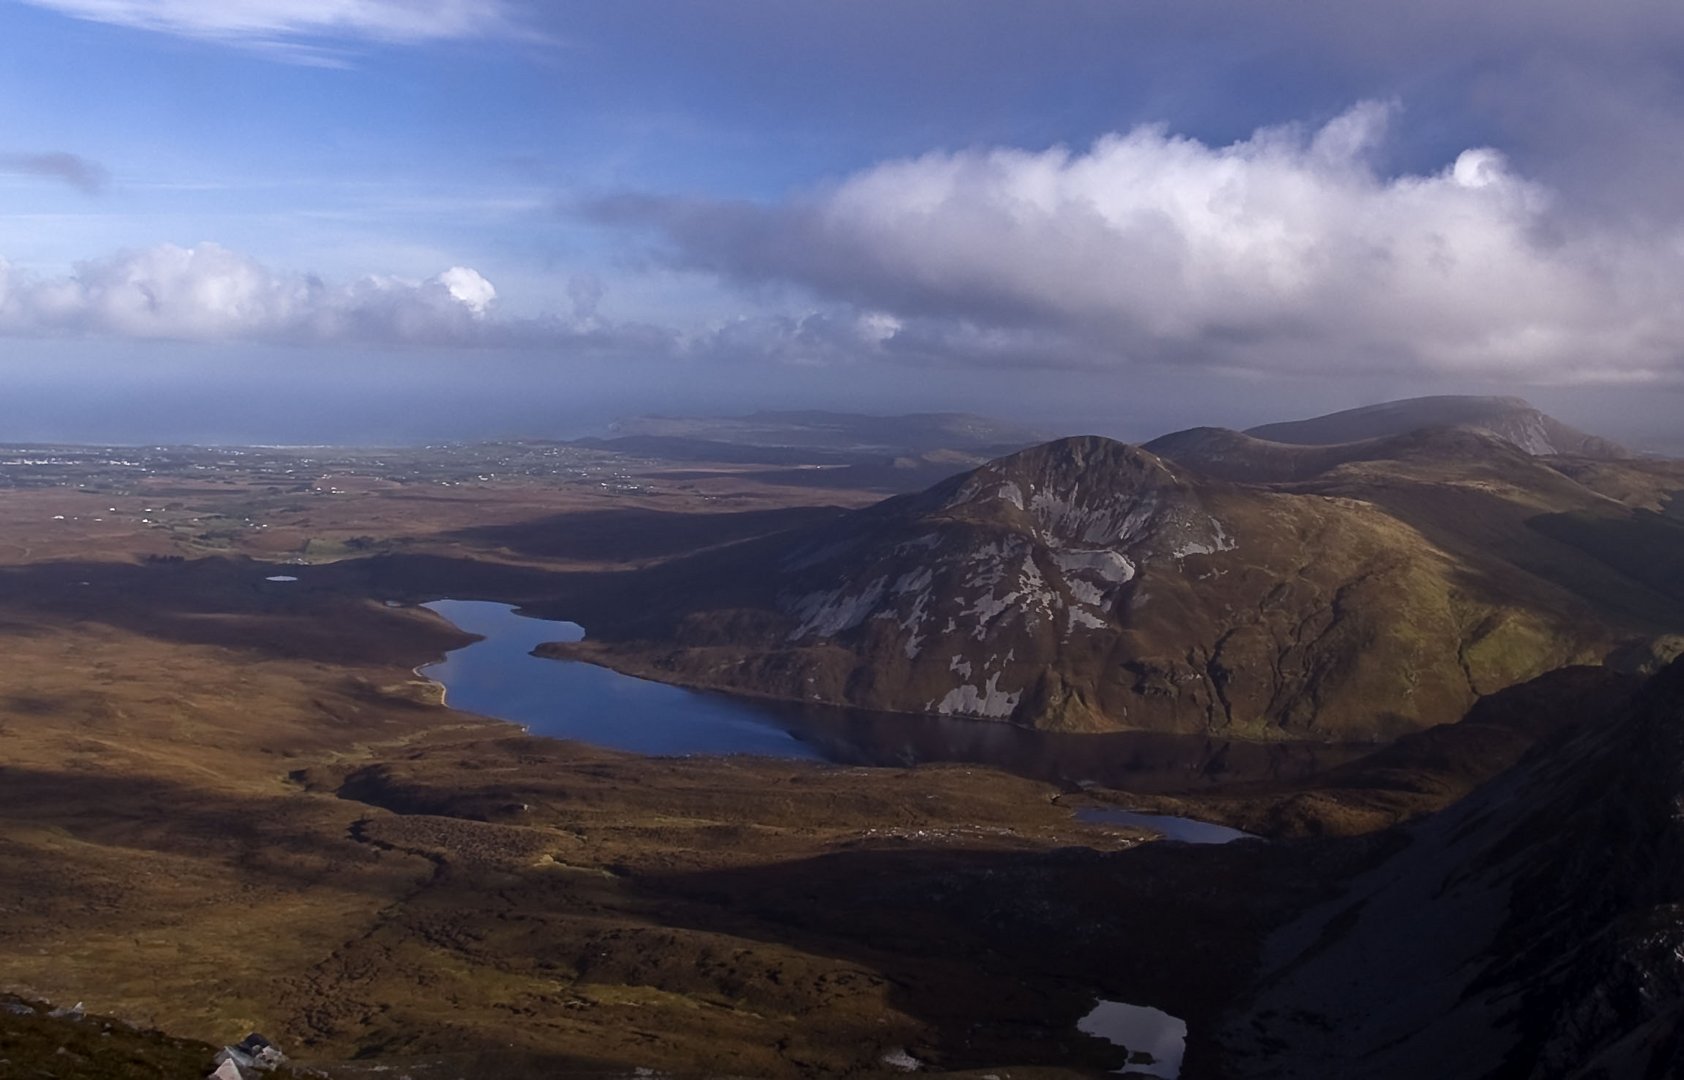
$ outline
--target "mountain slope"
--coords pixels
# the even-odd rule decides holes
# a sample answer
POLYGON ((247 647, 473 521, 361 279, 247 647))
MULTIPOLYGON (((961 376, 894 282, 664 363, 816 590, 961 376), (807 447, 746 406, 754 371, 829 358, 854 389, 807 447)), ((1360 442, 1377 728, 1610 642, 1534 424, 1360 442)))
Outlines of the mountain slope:
MULTIPOLYGON (((669 681, 798 700, 1009 721, 1052 729, 1223 732, 1235 736, 1381 739, 1460 717, 1478 696, 1574 660, 1597 659, 1630 632, 1598 617, 1589 600, 1501 561, 1471 566, 1406 521, 1359 495, 1268 491, 1211 480, 1142 449, 1098 438, 1076 438, 1023 451, 914 496, 894 499, 813 530, 799 530, 615 581, 611 596, 571 613, 590 629, 590 641, 556 650, 669 681)), ((1525 513, 1598 499, 1558 473, 1541 471, 1564 490, 1538 496, 1525 513)), ((1532 460, 1486 436, 1502 466, 1532 460)), ((1501 503, 1476 476, 1467 490, 1501 503)), ((1452 519, 1468 512, 1452 498, 1452 519)))
POLYGON ((1402 849, 1355 879, 1340 897, 1279 931, 1270 944, 1263 987, 1224 1037, 1235 1072, 1251 1077, 1360 1075, 1374 1077, 1662 1077, 1684 1071, 1684 870, 1684 663, 1676 663, 1653 679, 1634 703, 1610 716, 1592 716, 1459 804, 1392 834, 1402 849))
POLYGON ((1245 434, 1261 440, 1296 445, 1331 445, 1399 435, 1429 427, 1465 427, 1499 436, 1533 455, 1572 455, 1602 458, 1630 458, 1630 452, 1612 442, 1577 430, 1535 409, 1523 399, 1511 397, 1437 396, 1402 400, 1356 408, 1304 420, 1268 424, 1246 430, 1245 434))
POLYGON ((1395 436, 1327 446, 1288 446, 1221 429, 1194 429, 1157 439, 1149 447, 1205 475, 1267 485, 1275 491, 1363 500, 1409 525, 1463 566, 1497 596, 1530 606, 1553 602, 1537 590, 1541 582, 1578 597, 1605 618, 1645 635, 1678 628, 1684 597, 1684 463, 1662 459, 1599 460, 1533 456, 1499 436, 1468 428, 1430 428, 1395 436))

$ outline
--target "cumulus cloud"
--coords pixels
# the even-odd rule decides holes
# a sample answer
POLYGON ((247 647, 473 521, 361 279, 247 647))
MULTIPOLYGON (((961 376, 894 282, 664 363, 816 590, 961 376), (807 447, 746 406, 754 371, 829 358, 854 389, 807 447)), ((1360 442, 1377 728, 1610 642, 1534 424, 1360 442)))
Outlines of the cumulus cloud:
POLYGON ((471 268, 454 267, 425 282, 375 276, 333 286, 312 275, 278 273, 246 256, 209 242, 190 248, 166 245, 79 263, 68 277, 39 277, 19 272, 0 259, 0 333, 19 335, 87 335, 200 341, 359 342, 398 344, 460 345, 487 342, 501 333, 486 317, 497 296, 492 284, 471 268))
POLYGON ((1608 225, 1574 221, 1548 189, 1517 174, 1497 149, 1471 147, 1429 174, 1384 175, 1375 164, 1394 106, 1362 102, 1321 127, 1270 127, 1229 146, 1211 146, 1152 125, 1101 138, 1085 151, 978 149, 883 163, 807 197, 775 205, 623 197, 595 207, 606 221, 655 227, 677 262, 741 282, 793 284, 880 327, 870 351, 1025 364, 1150 361, 1257 370, 1421 372, 1544 380, 1653 378, 1684 375, 1684 315, 1673 286, 1684 272, 1684 231, 1620 233, 1608 225))
POLYGON ((293 49, 298 59, 327 56, 312 50, 302 39, 321 38, 356 38, 401 44, 478 37, 509 31, 513 23, 505 0, 23 0, 31 4, 82 19, 221 42, 293 49))
POLYGON ((67 152, 44 153, 0 153, 0 172, 41 177, 60 181, 88 194, 95 194, 103 190, 109 178, 107 170, 97 163, 67 152))

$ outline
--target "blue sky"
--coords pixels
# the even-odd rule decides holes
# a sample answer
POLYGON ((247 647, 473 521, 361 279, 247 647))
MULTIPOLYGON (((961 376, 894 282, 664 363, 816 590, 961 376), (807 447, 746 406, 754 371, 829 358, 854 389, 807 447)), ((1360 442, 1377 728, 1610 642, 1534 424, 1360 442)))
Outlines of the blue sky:
POLYGON ((1672 288, 1684 266, 1684 15, 1654 1, 1493 0, 1378 6, 1331 0, 997 2, 993 0, 629 0, 613 4, 446 0, 0 0, 0 379, 0 438, 401 440, 582 431, 618 412, 804 407, 974 410, 1140 438, 1193 422, 1242 424, 1413 392, 1515 392, 1631 438, 1670 440, 1684 374, 1684 314, 1672 288))

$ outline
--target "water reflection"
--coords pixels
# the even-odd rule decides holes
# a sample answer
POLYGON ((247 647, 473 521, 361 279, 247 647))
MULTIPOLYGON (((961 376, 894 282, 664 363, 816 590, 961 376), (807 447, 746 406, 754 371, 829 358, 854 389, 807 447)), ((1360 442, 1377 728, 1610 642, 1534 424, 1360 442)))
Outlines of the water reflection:
POLYGON ((1257 743, 1202 736, 1139 732, 1076 734, 1044 732, 996 722, 793 705, 767 705, 766 712, 819 747, 828 760, 865 765, 909 765, 938 762, 986 764, 1031 777, 1073 784, 1089 781, 1108 787, 1151 793, 1181 792, 1239 781, 1296 780, 1372 752, 1375 747, 1303 743, 1257 743))
POLYGON ((1241 780, 1294 780, 1370 752, 1373 748, 1304 743, 1248 743, 1210 737, 1144 733, 1079 735, 1039 732, 1002 723, 776 703, 689 690, 620 674, 591 664, 533 657, 530 651, 543 642, 581 640, 585 631, 575 623, 526 618, 502 603, 445 599, 422 605, 483 640, 454 651, 421 672, 445 686, 451 706, 519 723, 536 733, 651 754, 742 753, 876 766, 907 766, 936 762, 976 763, 1036 778, 1073 784, 1085 781, 1141 792, 1181 791, 1241 780))

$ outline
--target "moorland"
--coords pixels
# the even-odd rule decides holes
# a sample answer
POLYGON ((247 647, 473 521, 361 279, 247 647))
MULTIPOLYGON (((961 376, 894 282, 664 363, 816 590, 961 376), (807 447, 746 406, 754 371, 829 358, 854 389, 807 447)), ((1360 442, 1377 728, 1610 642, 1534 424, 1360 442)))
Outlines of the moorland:
MULTIPOLYGON (((1128 1051, 1076 1028, 1098 998, 1152 1004, 1187 1021, 1186 1078, 1252 1075, 1271 1062, 1363 1059, 1291 1003, 1328 998, 1375 931, 1357 916, 1298 922, 1354 893, 1384 911, 1398 859, 1442 851, 1417 880, 1490 862, 1472 842, 1524 855, 1510 885, 1545 872, 1519 839, 1543 825, 1492 823, 1490 785, 1545 777, 1547 821, 1573 821, 1595 795, 1558 780, 1564 760, 1593 760, 1604 778, 1638 752, 1659 777, 1586 820, 1652 819, 1673 763, 1665 667, 1680 633, 1678 464, 1615 454, 1530 454, 1497 432, 1467 427, 1313 447, 1203 430, 1141 450, 1092 439, 1041 446, 977 469, 976 451, 777 453, 531 442, 387 450, 17 447, 0 450, 0 976, 0 992, 134 1024, 136 1076, 175 1076, 199 1048, 263 1030, 306 1067, 346 1078, 392 1068, 419 1077, 602 1075, 872 1075, 916 1067, 964 1076, 1098 1075, 1126 1067, 1128 1051), (1193 764, 1136 791, 1071 768, 956 761, 876 767, 742 757, 649 758, 543 737, 453 709, 415 669, 470 639, 418 604, 447 596, 495 600, 587 625, 585 643, 556 652, 675 682, 872 711, 881 723, 938 701, 964 660, 1024 688, 1008 712, 957 717, 1103 741, 1130 727, 1194 741, 1193 764), (1077 818, 1076 809, 1118 804, 1235 823, 1273 840, 1192 847, 1077 818), (1287 742, 1353 747, 1292 775, 1221 767, 1255 747, 1287 742), (1325 970, 1282 963, 1280 939, 1320 935, 1325 970), (1041 626, 1023 588, 1001 590, 989 559, 1040 582, 1041 626), (1418 841, 1458 813, 1485 823, 1473 840, 1418 841), (908 647, 919 632, 971 641, 978 649, 908 647)), ((46 1054, 55 1020, 2 1014, 0 1075, 114 1075, 91 1053, 46 1054)), ((1672 902, 1670 878, 1610 892, 1605 875, 1561 878, 1610 919, 1672 902)), ((1662 997, 1553 1052, 1585 1061, 1677 1004, 1662 997)), ((1552 830, 1548 858, 1579 866, 1607 837, 1592 828, 1552 830)), ((1472 936, 1474 952, 1545 917, 1521 910, 1472 936)), ((1434 1026, 1444 1010, 1397 1021, 1430 1045, 1471 1031, 1434 1026)), ((1528 1000, 1526 1023, 1547 1023, 1566 999, 1528 1000)), ((1577 969, 1571 994, 1594 998, 1609 983, 1577 969)), ((1503 1057, 1501 1023, 1473 1039, 1503 1057)), ((1675 850, 1659 824, 1645 851, 1675 850)), ((1430 903, 1410 934, 1435 934, 1430 903)))

